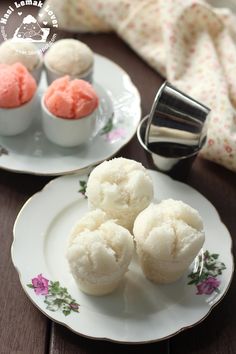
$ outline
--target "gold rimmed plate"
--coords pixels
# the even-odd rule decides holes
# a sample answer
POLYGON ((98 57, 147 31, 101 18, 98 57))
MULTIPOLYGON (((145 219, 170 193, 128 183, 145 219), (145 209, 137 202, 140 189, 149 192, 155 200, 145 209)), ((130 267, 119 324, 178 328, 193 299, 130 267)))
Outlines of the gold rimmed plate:
POLYGON ((87 176, 69 175, 60 177, 52 181, 40 192, 36 194, 24 205, 17 218, 14 227, 14 240, 12 246, 12 260, 19 274, 22 287, 36 307, 51 319, 64 325, 76 333, 95 339, 102 339, 124 343, 145 343, 165 339, 195 325, 207 317, 213 308, 223 299, 230 285, 233 273, 232 241, 228 231, 221 221, 217 212, 212 204, 198 192, 185 184, 173 180, 167 176, 155 171, 149 171, 154 182, 155 196, 156 201, 168 198, 180 199, 197 209, 203 218, 206 235, 206 240, 203 248, 198 256, 180 280, 172 284, 166 285, 156 285, 145 278, 135 256, 132 261, 128 272, 117 290, 112 294, 101 297, 89 296, 80 291, 70 273, 65 256, 68 235, 72 227, 79 218, 87 212, 88 207, 84 192, 86 186, 87 176))

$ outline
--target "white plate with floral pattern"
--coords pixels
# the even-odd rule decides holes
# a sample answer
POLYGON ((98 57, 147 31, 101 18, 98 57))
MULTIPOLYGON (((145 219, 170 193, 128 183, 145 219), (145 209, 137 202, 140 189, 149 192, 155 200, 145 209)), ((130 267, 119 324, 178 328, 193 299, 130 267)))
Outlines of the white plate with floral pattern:
POLYGON ((87 212, 88 208, 84 193, 86 186, 87 176, 69 175, 60 177, 52 181, 40 192, 34 195, 24 206, 17 217, 14 227, 14 240, 12 246, 12 256, 13 262, 19 274, 20 281, 24 290, 37 308, 50 318, 77 333, 91 338, 108 340, 125 343, 142 343, 161 340, 174 335, 185 329, 195 325, 204 319, 226 294, 232 280, 233 270, 232 242, 229 233, 219 217, 213 205, 198 192, 185 184, 175 181, 163 174, 150 170, 154 183, 156 201, 168 198, 180 199, 199 210, 203 218, 206 235, 206 240, 203 248, 199 255, 180 280, 170 285, 156 285, 145 278, 135 257, 132 261, 129 270, 120 286, 113 294, 101 297, 95 297, 86 295, 78 289, 69 269, 65 256, 68 235, 72 227, 79 218, 87 212))
POLYGON ((41 175, 61 175, 85 169, 102 161, 112 156, 131 140, 134 135, 141 116, 140 99, 140 95, 127 73, 120 67, 110 60, 100 55, 95 54, 94 80, 94 85, 100 99, 99 111, 96 128, 94 135, 88 143, 83 146, 72 148, 62 148, 48 141, 42 130, 41 123, 41 115, 40 98, 47 87, 46 76, 44 71, 38 89, 38 107, 35 111, 35 115, 33 123, 29 129, 24 133, 13 137, 6 137, 0 136, 0 168, 6 169, 15 172, 27 173, 41 175))

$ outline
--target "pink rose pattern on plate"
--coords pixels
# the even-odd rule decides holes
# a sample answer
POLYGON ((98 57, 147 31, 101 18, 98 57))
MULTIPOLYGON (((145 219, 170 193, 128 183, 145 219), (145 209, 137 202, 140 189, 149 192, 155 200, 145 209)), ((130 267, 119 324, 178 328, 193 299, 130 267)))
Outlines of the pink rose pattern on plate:
POLYGON ((208 277, 203 281, 197 285, 196 284, 197 290, 198 290, 197 295, 205 294, 207 295, 212 294, 213 291, 218 291, 218 289, 220 285, 220 281, 215 277, 208 277))
POLYGON ((219 293, 220 282, 219 277, 226 268, 225 264, 218 261, 219 255, 217 254, 210 254, 209 251, 205 251, 203 254, 198 256, 196 269, 189 274, 187 278, 190 278, 189 285, 195 285, 197 289, 196 295, 211 295, 214 291, 219 293))
POLYGON ((107 123, 103 128, 101 132, 101 135, 104 135, 106 140, 111 144, 116 142, 120 140, 121 139, 125 138, 126 134, 126 130, 123 128, 119 127, 115 127, 113 122, 113 118, 110 118, 107 123))
POLYGON ((106 140, 110 142, 110 143, 114 143, 118 141, 126 136, 126 133, 124 129, 122 128, 117 128, 106 134, 106 140))
POLYGON ((46 309, 54 312, 60 310, 61 310, 66 317, 71 313, 71 311, 75 312, 79 312, 79 305, 71 296, 68 292, 66 288, 62 287, 58 281, 53 282, 42 276, 42 274, 40 274, 31 280, 31 284, 27 284, 28 287, 34 290, 35 294, 39 296, 40 295, 45 297, 44 302, 46 305, 46 309))
MULTIPOLYGON (((79 8, 83 5, 83 12, 78 11, 77 25, 79 31, 82 23, 94 31, 113 29, 150 65, 175 86, 187 93, 194 98, 209 106, 212 110, 209 121, 208 141, 201 153, 203 157, 216 162, 236 172, 236 114, 235 110, 236 106, 236 50, 234 40, 236 32, 236 24, 235 17, 231 12, 224 9, 215 9, 202 0, 158 0, 154 1, 126 0, 71 0, 71 6, 79 8)), ((62 14, 68 24, 72 19, 69 10, 62 14)), ((53 0, 48 0, 49 5, 53 5, 53 0)), ((65 0, 57 0, 57 3, 63 3, 65 0)), ((76 19, 73 23, 75 30, 76 24, 76 19)))
POLYGON ((32 285, 34 290, 36 294, 37 295, 48 295, 48 286, 49 280, 43 277, 42 274, 39 274, 38 276, 32 279, 32 285))

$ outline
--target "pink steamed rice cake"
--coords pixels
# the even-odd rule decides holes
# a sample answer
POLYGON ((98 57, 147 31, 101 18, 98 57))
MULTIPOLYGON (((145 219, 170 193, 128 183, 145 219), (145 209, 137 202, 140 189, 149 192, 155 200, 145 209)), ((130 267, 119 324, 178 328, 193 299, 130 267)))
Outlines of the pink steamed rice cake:
POLYGON ((18 107, 31 100, 35 93, 37 88, 37 85, 35 80, 28 71, 25 66, 20 63, 16 63, 12 65, 0 64, 0 108, 14 108, 18 107))
POLYGON ((69 76, 65 76, 56 80, 50 85, 45 94, 45 104, 49 111, 53 114, 58 117, 69 119, 78 119, 90 115, 98 106, 98 97, 96 93, 91 84, 83 80, 76 79, 70 80, 69 76))

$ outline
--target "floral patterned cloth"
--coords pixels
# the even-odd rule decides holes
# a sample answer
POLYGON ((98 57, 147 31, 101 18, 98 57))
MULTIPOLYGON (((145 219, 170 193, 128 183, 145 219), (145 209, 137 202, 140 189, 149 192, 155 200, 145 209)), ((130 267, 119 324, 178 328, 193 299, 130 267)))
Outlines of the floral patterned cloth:
POLYGON ((147 62, 174 85, 211 108, 212 112, 210 118, 207 143, 201 153, 206 158, 223 165, 236 172, 236 48, 235 44, 236 36, 236 20, 233 14, 227 9, 214 9, 204 1, 198 0, 65 0, 48 0, 47 4, 51 5, 55 4, 55 11, 59 12, 59 20, 64 28, 81 31, 103 31, 114 30, 147 62))

